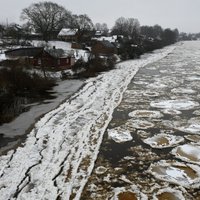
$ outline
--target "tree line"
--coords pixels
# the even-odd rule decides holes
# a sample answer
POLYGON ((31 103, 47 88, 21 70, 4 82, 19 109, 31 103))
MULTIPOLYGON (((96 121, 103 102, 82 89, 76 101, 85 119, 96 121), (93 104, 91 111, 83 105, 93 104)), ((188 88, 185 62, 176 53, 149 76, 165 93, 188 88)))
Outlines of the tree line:
MULTIPOLYGON (((108 27, 106 23, 97 23, 94 25, 90 17, 86 14, 77 15, 66 9, 62 6, 52 2, 48 1, 33 3, 28 7, 23 9, 21 13, 21 19, 25 22, 22 27, 24 32, 33 32, 40 33, 43 39, 47 41, 56 33, 61 29, 65 27, 77 30, 79 41, 85 33, 90 32, 96 30, 101 31, 105 36, 108 32, 108 27)), ((174 42, 175 38, 173 37, 177 36, 178 31, 173 31, 169 29, 164 30, 158 25, 153 27, 147 26, 141 26, 138 20, 134 18, 127 18, 121 17, 116 20, 114 25, 112 29, 112 34, 118 35, 122 35, 131 39, 138 39, 138 35, 144 35, 145 37, 160 38, 165 37, 167 44, 171 41, 174 42)), ((16 24, 11 24, 8 26, 0 24, 0 35, 14 35, 20 37, 20 32, 23 33, 18 29, 16 24)))

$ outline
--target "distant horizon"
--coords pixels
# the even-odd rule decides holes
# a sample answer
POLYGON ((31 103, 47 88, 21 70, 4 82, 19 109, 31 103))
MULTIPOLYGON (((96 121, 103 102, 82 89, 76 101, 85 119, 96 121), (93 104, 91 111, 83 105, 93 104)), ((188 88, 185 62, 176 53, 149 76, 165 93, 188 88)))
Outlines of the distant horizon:
MULTIPOLYGON (((52 1, 64 7, 68 10, 75 14, 86 14, 92 19, 93 23, 107 23, 110 30, 113 27, 116 19, 122 16, 126 18, 137 18, 139 21, 141 26, 147 25, 148 26, 160 25, 164 29, 168 28, 173 29, 177 28, 179 32, 194 33, 200 33, 200 14, 199 10, 200 6, 200 0, 193 0, 192 2, 188 0, 168 0, 167 2, 163 0, 120 0, 116 1, 112 0, 102 0, 99 2, 94 2, 91 0, 85 0, 84 2, 80 2, 77 0, 58 0, 56 1, 52 1)), ((15 5, 12 0, 8 0, 3 2, 0 8, 0 23, 6 24, 9 23, 14 23, 23 24, 24 22, 20 20, 20 16, 22 9, 27 7, 33 3, 40 2, 40 1, 25 0, 21 0, 15 5)))

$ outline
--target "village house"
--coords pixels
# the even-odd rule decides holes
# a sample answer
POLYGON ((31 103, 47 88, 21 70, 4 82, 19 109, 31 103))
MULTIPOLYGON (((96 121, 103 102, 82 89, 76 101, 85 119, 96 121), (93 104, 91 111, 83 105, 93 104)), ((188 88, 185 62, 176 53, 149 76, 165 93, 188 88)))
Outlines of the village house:
POLYGON ((73 41, 76 41, 77 39, 77 35, 78 29, 74 29, 64 28, 63 29, 62 28, 58 34, 58 38, 64 41, 71 41, 69 42, 73 41))
POLYGON ((103 31, 97 30, 95 33, 95 37, 101 37, 103 33, 103 31))
POLYGON ((91 51, 92 55, 96 56, 94 57, 98 56, 102 56, 109 57, 115 55, 113 54, 117 54, 117 49, 114 44, 113 44, 110 42, 106 40, 102 40, 104 41, 95 41, 93 45, 92 44, 92 49, 91 51))
POLYGON ((73 66, 75 62, 75 60, 74 56, 70 55, 64 55, 62 49, 56 49, 44 50, 44 48, 40 47, 31 47, 29 48, 21 48, 10 50, 5 52, 6 58, 8 60, 16 60, 20 63, 22 63, 26 65, 36 66, 43 67, 53 67, 59 70, 60 69, 64 69, 71 68, 72 64, 73 66))

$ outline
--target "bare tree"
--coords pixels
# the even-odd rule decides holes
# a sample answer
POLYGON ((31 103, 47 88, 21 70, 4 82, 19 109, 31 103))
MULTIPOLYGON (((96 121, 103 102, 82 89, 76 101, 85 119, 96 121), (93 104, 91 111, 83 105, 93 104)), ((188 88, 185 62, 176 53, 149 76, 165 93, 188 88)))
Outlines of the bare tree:
POLYGON ((73 15, 73 19, 71 24, 71 28, 79 30, 77 31, 78 37, 78 41, 82 41, 84 38, 84 36, 89 35, 89 34, 94 28, 94 26, 92 20, 85 14, 81 15, 73 15))
POLYGON ((112 30, 113 34, 122 35, 128 37, 132 38, 130 39, 136 39, 140 32, 140 24, 138 20, 139 19, 131 18, 127 18, 127 19, 123 17, 121 17, 117 19, 114 26, 112 30))
POLYGON ((96 31, 100 31, 101 29, 101 23, 96 23, 94 27, 96 31))
POLYGON ((115 24, 113 28, 112 29, 113 34, 120 35, 125 35, 126 37, 127 33, 126 31, 127 27, 127 22, 126 18, 122 17, 118 18, 115 22, 115 24))
POLYGON ((106 23, 101 23, 103 24, 99 23, 96 23, 95 25, 95 29, 96 31, 100 31, 104 34, 102 35, 107 35, 108 31, 109 31, 108 27, 106 23))
POLYGON ((35 3, 29 6, 29 7, 22 10, 21 17, 22 20, 26 20, 33 29, 38 32, 42 34, 44 40, 47 41, 52 33, 62 28, 64 24, 66 24, 71 17, 71 12, 66 10, 65 8, 55 3, 54 3, 46 1, 43 2, 35 3))

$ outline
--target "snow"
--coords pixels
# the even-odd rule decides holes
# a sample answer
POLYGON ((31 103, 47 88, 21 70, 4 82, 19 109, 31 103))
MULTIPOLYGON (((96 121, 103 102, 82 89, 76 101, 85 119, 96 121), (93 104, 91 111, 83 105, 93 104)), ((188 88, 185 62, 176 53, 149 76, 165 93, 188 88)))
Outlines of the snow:
POLYGON ((58 35, 59 36, 74 36, 78 30, 78 29, 73 30, 75 29, 64 28, 62 29, 61 30, 58 35))
POLYGON ((176 136, 167 134, 158 134, 150 138, 148 138, 144 140, 143 141, 147 144, 148 144, 153 148, 166 148, 175 146, 184 141, 184 138, 180 136, 176 136))
POLYGON ((0 61, 6 60, 6 57, 4 53, 2 54, 0 54, 0 61))
POLYGON ((32 45, 37 46, 46 45, 51 48, 53 48, 55 46, 56 49, 62 49, 64 50, 66 54, 71 54, 69 55, 73 54, 74 55, 76 60, 81 59, 82 59, 86 62, 87 62, 90 55, 90 53, 86 50, 79 49, 75 49, 71 48, 71 44, 70 42, 58 41, 48 41, 48 43, 44 43, 46 42, 44 41, 33 40, 32 43, 32 45))
POLYGON ((116 42, 117 38, 117 35, 114 35, 109 37, 105 36, 97 37, 92 38, 92 40, 104 41, 104 40, 108 41, 112 43, 112 42, 116 42))
POLYGON ((150 105, 151 105, 151 107, 166 109, 170 109, 183 110, 189 110, 198 106, 199 106, 199 103, 197 102, 184 99, 179 99, 181 100, 170 100, 156 101, 152 101, 150 105))
POLYGON ((122 129, 124 128, 117 127, 118 128, 110 129, 108 131, 108 137, 113 140, 117 143, 121 143, 125 142, 130 141, 133 139, 130 132, 130 131, 122 129))
POLYGON ((117 64, 116 69, 101 74, 97 77, 89 79, 85 82, 85 86, 68 100, 52 111, 48 113, 36 123, 33 129, 22 146, 18 148, 14 151, 8 152, 8 155, 2 156, 0 160, 0 199, 4 200, 11 199, 27 199, 31 200, 40 199, 69 199, 73 197, 74 200, 80 199, 82 191, 93 169, 105 131, 112 118, 112 113, 121 101, 123 94, 131 80, 140 68, 150 63, 158 60, 164 57, 176 47, 170 46, 161 50, 155 54, 151 54, 146 58, 139 60, 132 60, 117 64))
POLYGON ((34 40, 30 43, 32 43, 32 45, 37 47, 42 45, 46 45, 51 48, 53 48, 55 46, 56 49, 63 49, 65 51, 70 51, 71 49, 71 44, 70 42, 58 41, 48 41, 47 43, 44 41, 38 40, 34 40))

